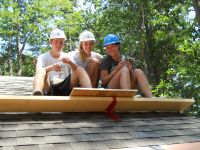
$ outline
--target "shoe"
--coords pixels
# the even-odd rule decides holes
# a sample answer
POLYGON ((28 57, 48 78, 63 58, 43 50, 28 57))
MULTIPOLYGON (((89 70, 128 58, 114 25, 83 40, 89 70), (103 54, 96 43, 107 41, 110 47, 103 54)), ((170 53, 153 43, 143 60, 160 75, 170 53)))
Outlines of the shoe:
POLYGON ((133 97, 137 98, 142 98, 143 96, 139 94, 138 94, 133 97))
POLYGON ((43 92, 42 92, 38 90, 36 91, 35 91, 31 94, 34 96, 43 96, 43 92))

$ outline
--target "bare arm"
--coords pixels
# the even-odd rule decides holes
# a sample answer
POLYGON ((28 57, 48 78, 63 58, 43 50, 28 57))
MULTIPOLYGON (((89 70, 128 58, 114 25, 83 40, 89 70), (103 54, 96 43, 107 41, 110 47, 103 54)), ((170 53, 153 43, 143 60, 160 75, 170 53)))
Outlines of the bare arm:
POLYGON ((78 66, 74 63, 67 57, 65 57, 61 59, 62 62, 70 65, 70 66, 73 71, 77 69, 78 66))
POLYGON ((114 75, 115 77, 115 75, 125 64, 122 62, 121 62, 115 67, 116 68, 109 73, 107 70, 102 70, 100 73, 101 80, 103 85, 107 85, 109 82, 113 77, 114 75))
POLYGON ((103 85, 107 85, 112 78, 118 71, 117 67, 109 74, 107 70, 102 70, 100 73, 100 77, 103 85))

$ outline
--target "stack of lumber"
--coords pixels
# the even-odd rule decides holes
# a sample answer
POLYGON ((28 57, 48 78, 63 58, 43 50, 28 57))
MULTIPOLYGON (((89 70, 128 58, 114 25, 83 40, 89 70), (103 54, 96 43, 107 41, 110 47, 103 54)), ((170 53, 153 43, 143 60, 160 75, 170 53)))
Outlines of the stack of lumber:
POLYGON ((180 99, 158 98, 136 98, 135 95, 138 90, 132 90, 110 89, 102 89, 78 88, 74 88, 70 96, 26 96, 4 95, 0 95, 0 112, 104 112, 107 108, 109 106, 115 101, 113 108, 116 112, 136 112, 134 111, 141 112, 147 111, 170 112, 182 112, 194 103, 194 99, 180 99))

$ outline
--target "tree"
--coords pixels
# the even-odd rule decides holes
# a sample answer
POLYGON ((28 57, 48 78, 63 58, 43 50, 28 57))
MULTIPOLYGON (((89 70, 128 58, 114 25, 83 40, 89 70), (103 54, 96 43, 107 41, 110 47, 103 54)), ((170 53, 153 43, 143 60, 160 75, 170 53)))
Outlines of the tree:
POLYGON ((48 48, 48 35, 52 28, 58 27, 64 30, 71 35, 75 34, 80 27, 78 22, 81 22, 81 17, 79 11, 73 11, 75 2, 73 3, 67 0, 18 0, 16 1, 10 0, 6 1, 2 1, 0 4, 2 9, 0 9, 1 20, 0 27, 0 37, 2 38, 5 45, 3 46, 1 51, 5 54, 7 54, 7 61, 9 65, 8 67, 10 71, 9 72, 10 75, 16 74, 17 75, 21 75, 23 71, 22 68, 23 64, 22 63, 22 57, 25 52, 33 53, 31 54, 36 54, 40 51, 44 51, 44 49, 48 48), (69 24, 73 24, 69 31, 69 24), (15 68, 13 68, 13 64, 15 61, 15 68))
POLYGON ((192 0, 193 4, 193 7, 195 11, 196 15, 196 19, 200 27, 200 1, 198 0, 192 0))

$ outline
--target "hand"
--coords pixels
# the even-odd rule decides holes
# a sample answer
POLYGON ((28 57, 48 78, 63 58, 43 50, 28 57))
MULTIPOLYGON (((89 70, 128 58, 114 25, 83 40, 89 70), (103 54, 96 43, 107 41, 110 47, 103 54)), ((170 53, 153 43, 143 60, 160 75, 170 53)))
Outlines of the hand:
POLYGON ((62 62, 66 64, 70 64, 71 62, 71 60, 67 57, 65 57, 61 59, 62 62))
POLYGON ((132 64, 128 61, 126 61, 126 65, 130 72, 132 69, 132 64))
POLYGON ((117 68, 119 71, 122 67, 123 69, 124 64, 125 66, 124 61, 120 61, 117 66, 117 68))
POLYGON ((134 64, 135 62, 135 58, 129 57, 128 60, 131 64, 134 64))
POLYGON ((55 63, 57 64, 53 64, 51 67, 51 70, 58 72, 61 71, 61 67, 60 63, 55 63))
POLYGON ((72 60, 68 57, 65 57, 61 59, 62 62, 69 65, 72 69, 72 70, 76 70, 77 69, 77 65, 71 61, 72 60))
POLYGON ((128 61, 122 61, 119 63, 122 67, 125 66, 131 71, 132 69, 132 64, 128 61))

